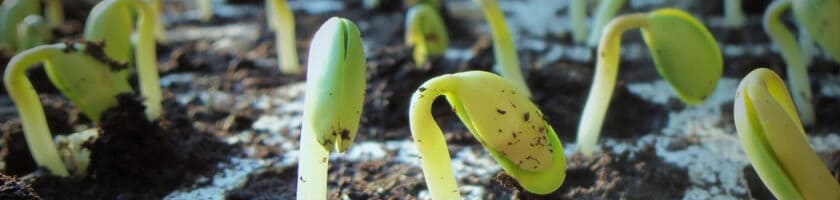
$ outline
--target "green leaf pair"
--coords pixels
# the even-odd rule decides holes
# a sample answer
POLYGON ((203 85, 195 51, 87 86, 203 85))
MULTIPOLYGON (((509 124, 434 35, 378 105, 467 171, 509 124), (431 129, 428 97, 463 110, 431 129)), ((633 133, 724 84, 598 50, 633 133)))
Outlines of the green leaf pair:
POLYGON ((771 70, 764 68, 753 70, 739 84, 734 105, 734 118, 739 138, 750 161, 763 182, 778 199, 840 199, 840 186, 830 173, 826 166, 811 148, 791 97, 781 78, 771 70))
POLYGON ((722 74, 723 62, 719 47, 713 37, 701 22, 682 10, 666 8, 647 13, 625 15, 615 18, 604 28, 598 49, 598 57, 594 81, 584 108, 578 132, 577 143, 581 152, 586 155, 591 155, 600 133, 605 115, 614 89, 617 76, 620 53, 621 36, 626 30, 640 28, 658 72, 672 87, 680 99, 684 102, 691 105, 701 103, 712 94, 722 74))
POLYGON ((562 144, 551 126, 546 121, 542 113, 530 99, 509 81, 491 73, 479 71, 470 71, 440 76, 427 81, 413 94, 409 110, 410 128, 421 158, 425 178, 433 199, 460 199, 450 163, 451 163, 447 147, 443 134, 430 112, 432 104, 438 96, 445 96, 461 120, 470 131, 502 166, 504 170, 517 180, 528 191, 539 194, 547 194, 559 188, 565 177, 566 163, 562 144))

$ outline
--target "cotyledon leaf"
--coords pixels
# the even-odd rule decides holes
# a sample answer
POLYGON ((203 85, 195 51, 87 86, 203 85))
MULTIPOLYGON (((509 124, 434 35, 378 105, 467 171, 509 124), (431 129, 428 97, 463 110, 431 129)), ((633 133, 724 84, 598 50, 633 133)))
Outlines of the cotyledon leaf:
POLYGON ((840 31, 840 1, 834 0, 793 0, 793 13, 797 18, 799 23, 806 28, 809 33, 820 46, 833 57, 835 61, 840 62, 840 37, 837 36, 840 31))

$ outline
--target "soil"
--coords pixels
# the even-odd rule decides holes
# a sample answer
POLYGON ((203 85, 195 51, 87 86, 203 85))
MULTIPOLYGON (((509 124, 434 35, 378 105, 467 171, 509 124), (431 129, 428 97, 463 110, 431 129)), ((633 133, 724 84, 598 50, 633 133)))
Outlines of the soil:
MULTIPOLYGON (((237 18, 218 17, 212 22, 176 21, 167 28, 174 30, 184 28, 246 23, 260 24, 256 41, 244 52, 210 51, 213 41, 203 40, 171 42, 157 45, 161 77, 179 74, 195 74, 194 81, 164 87, 166 116, 152 123, 144 119, 142 105, 135 96, 120 96, 120 105, 104 114, 100 138, 85 145, 94 151, 87 176, 62 178, 45 175, 35 165, 26 147, 19 120, 14 117, 2 117, 4 132, 0 154, 6 164, 3 174, 28 177, 33 189, 24 190, 37 197, 32 190, 45 199, 158 199, 175 190, 186 190, 211 183, 199 180, 219 172, 216 166, 235 156, 269 160, 287 156, 278 146, 288 144, 269 144, 262 140, 270 134, 254 130, 254 136, 232 146, 222 141, 241 132, 252 131, 252 124, 262 116, 274 114, 269 110, 257 108, 244 101, 244 106, 218 106, 206 99, 196 98, 186 103, 175 100, 178 93, 217 91, 236 96, 273 94, 277 88, 304 81, 305 75, 283 75, 271 61, 275 55, 273 35, 264 25, 264 15, 251 13, 237 18)), ((429 64, 417 67, 411 56, 411 47, 402 44, 404 6, 391 2, 373 10, 362 10, 360 1, 349 1, 343 10, 316 14, 296 12, 299 62, 306 64, 309 39, 324 20, 333 15, 347 17, 358 24, 369 48, 367 55, 368 89, 357 143, 361 141, 389 141, 410 139, 406 114, 410 96, 423 82, 438 75, 469 70, 491 71, 495 61, 489 35, 477 35, 464 20, 445 15, 452 47, 469 50, 473 56, 467 59, 440 57, 431 59, 429 64)), ((479 185, 486 190, 486 199, 682 199, 691 185, 687 169, 667 162, 658 156, 652 145, 637 152, 615 153, 606 148, 600 156, 589 158, 578 155, 569 156, 566 179, 561 189, 547 195, 536 195, 526 192, 502 170, 490 182, 474 176, 463 178, 459 184, 479 185)), ((547 52, 526 49, 518 52, 524 75, 533 93, 533 99, 546 115, 562 141, 571 142, 575 140, 581 113, 592 79, 594 62, 556 61, 536 65, 547 52)), ((329 199, 421 199, 420 193, 427 188, 420 168, 393 159, 395 152, 390 152, 385 160, 331 161, 329 172, 329 199)), ((648 57, 640 60, 622 60, 618 82, 604 125, 602 137, 624 141, 633 141, 656 132, 668 124, 669 114, 687 108, 680 100, 672 99, 665 105, 652 103, 628 91, 627 84, 661 80, 648 57)), ((226 193, 226 199, 293 199, 296 188, 297 168, 293 167, 270 167, 251 174, 242 186, 226 193)), ((29 74, 42 99, 51 131, 57 134, 67 134, 93 125, 52 87, 42 69, 33 69, 29 74)), ((467 147, 484 151, 460 121, 443 98, 437 98, 432 112, 445 132, 451 152, 467 147)), ((784 75, 784 61, 778 56, 754 57, 725 57, 724 77, 739 78, 758 67, 768 67, 784 75)), ((821 135, 839 133, 840 98, 816 96, 819 127, 809 127, 809 132, 821 135)), ((743 29, 711 28, 711 32, 723 43, 744 45, 769 43, 759 24, 749 24, 743 29)), ((55 32, 63 40, 78 40, 86 12, 73 11, 68 14, 69 24, 55 32)), ((817 60, 809 72, 813 79, 814 91, 820 91, 820 78, 840 74, 837 62, 817 60)), ((763 186, 749 165, 742 170, 749 186, 749 196, 758 199, 771 199, 772 195, 763 186)), ((745 4, 745 11, 752 16, 760 16, 768 1, 745 4)), ((669 143, 667 150, 682 150, 697 142, 690 137, 669 143)), ((840 157, 836 152, 826 160, 836 177, 840 177, 840 157)), ((720 4, 711 2, 696 9, 709 15, 720 15, 720 4)), ((547 37, 542 42, 553 44, 570 44, 571 37, 547 37)), ((639 33, 627 33, 624 43, 642 43, 639 33)), ((732 116, 731 102, 721 105, 724 119, 732 116)), ((238 0, 230 2, 239 5, 262 5, 263 1, 238 0)), ((184 11, 184 4, 167 4, 168 11, 184 11)), ((81 3, 79 10, 88 10, 93 5, 81 3)))
POLYGON ((17 178, 1 174, 0 175, 0 199, 15 200, 36 200, 41 198, 32 189, 29 184, 25 183, 17 178))

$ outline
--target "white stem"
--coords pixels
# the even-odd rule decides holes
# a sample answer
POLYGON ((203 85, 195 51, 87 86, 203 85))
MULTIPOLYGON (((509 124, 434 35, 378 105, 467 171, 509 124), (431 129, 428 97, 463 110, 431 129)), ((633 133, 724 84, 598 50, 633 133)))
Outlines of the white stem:
POLYGON ((297 195, 297 200, 319 200, 326 199, 327 193, 327 178, 329 162, 329 153, 316 139, 312 128, 306 120, 308 118, 304 116, 304 121, 302 126, 298 166, 297 195))
POLYGON ((586 16, 587 0, 571 0, 568 9, 569 17, 571 21, 572 27, 573 38, 576 43, 581 43, 585 41, 587 36, 586 27, 585 20, 586 22, 586 16))

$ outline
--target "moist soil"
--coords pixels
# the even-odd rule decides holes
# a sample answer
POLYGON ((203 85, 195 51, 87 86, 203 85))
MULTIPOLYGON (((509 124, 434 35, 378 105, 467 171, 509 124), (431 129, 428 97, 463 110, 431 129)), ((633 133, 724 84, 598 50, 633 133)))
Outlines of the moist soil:
MULTIPOLYGON (((270 93, 275 88, 303 81, 306 75, 285 75, 264 61, 275 56, 273 34, 261 25, 254 47, 246 52, 226 53, 208 51, 212 41, 200 40, 158 44, 158 54, 161 76, 187 73, 212 80, 211 86, 199 84, 173 84, 164 88, 166 117, 152 122, 145 120, 142 105, 135 96, 119 95, 120 105, 104 114, 100 139, 85 144, 93 153, 87 176, 64 178, 49 176, 36 166, 29 155, 17 116, 3 116, 3 144, 0 153, 6 164, 4 174, 27 177, 25 184, 0 174, 4 182, 1 194, 26 194, 30 197, 49 199, 158 199, 175 190, 200 186, 198 179, 211 176, 219 170, 216 166, 232 157, 247 156, 260 159, 280 158, 285 152, 254 139, 235 145, 227 145, 221 139, 251 128, 252 123, 269 111, 248 107, 218 107, 201 100, 177 103, 173 94, 186 91, 217 90, 236 95, 270 93), (243 153, 247 148, 258 153, 243 153)), ((438 75, 469 70, 491 71, 494 63, 493 51, 489 36, 477 35, 468 29, 467 21, 445 15, 452 46, 471 49, 470 59, 434 58, 427 65, 417 66, 411 58, 411 47, 402 44, 404 8, 393 1, 373 10, 362 10, 360 1, 350 1, 343 10, 320 14, 296 13, 298 42, 299 62, 306 64, 309 39, 322 22, 331 16, 344 16, 363 26, 362 36, 372 45, 367 53, 368 88, 358 141, 402 140, 409 138, 407 111, 410 96, 423 82, 438 75)), ((651 146, 635 153, 607 153, 591 158, 575 155, 568 157, 566 181, 560 189, 548 195, 537 195, 526 192, 502 170, 492 181, 482 181, 477 177, 465 177, 466 184, 483 186, 489 199, 681 199, 690 185, 687 169, 663 161, 651 146)), ((536 104, 540 106, 562 141, 574 141, 579 118, 592 80, 594 62, 555 61, 540 67, 533 67, 547 51, 519 50, 519 58, 536 104)), ((418 193, 426 189, 421 169, 390 159, 353 162, 331 162, 329 172, 329 199, 418 199, 418 193)), ((631 141, 667 126, 669 113, 684 109, 684 105, 675 98, 664 105, 650 103, 629 92, 625 86, 630 83, 653 81, 660 79, 648 58, 640 60, 622 60, 617 86, 604 125, 602 137, 631 141)), ((293 199, 296 187, 297 169, 293 167, 273 167, 251 174, 243 186, 227 193, 226 199, 293 199)), ((41 96, 51 131, 56 134, 67 134, 92 124, 52 87, 41 69, 32 69, 29 76, 41 96)), ((446 101, 440 98, 434 104, 432 113, 445 131, 451 152, 463 148, 483 149, 454 114, 446 101)), ((756 67, 767 67, 784 74, 784 61, 777 56, 759 57, 725 57, 724 77, 740 78, 756 67)), ((819 126, 808 128, 817 135, 839 132, 840 98, 817 96, 819 126)), ((735 30, 716 28, 709 29, 721 42, 731 44, 762 44, 769 43, 759 24, 748 24, 746 28, 735 30)), ((266 24, 262 13, 233 18, 218 17, 212 22, 179 21, 169 26, 173 29, 194 26, 211 26, 241 23, 266 24)), ((67 16, 71 22, 55 32, 62 40, 78 40, 87 12, 73 12, 67 16)), ((840 73, 837 63, 819 60, 810 70, 815 92, 823 86, 815 80, 840 73)), ((757 199, 772 198, 749 166, 742 169, 749 183, 751 196, 757 199)), ((840 178, 840 157, 836 151, 825 160, 836 176, 840 178)), ((760 16, 767 2, 762 1, 745 5, 747 15, 760 16)), ((709 2, 697 9, 710 15, 720 15, 721 4, 709 2)), ((639 34, 627 33, 624 43, 642 43, 639 34)), ((571 37, 549 38, 543 42, 571 44, 571 37)), ((236 0, 236 4, 261 6, 262 1, 236 0)), ((692 141, 678 141, 668 149, 680 149, 692 141)), ((166 10, 184 11, 183 5, 168 4, 166 10)), ((731 116, 731 104, 723 104, 724 116, 731 116)), ((88 10, 92 5, 80 3, 78 10, 88 10)), ((636 11, 625 8, 624 13, 636 11)))

